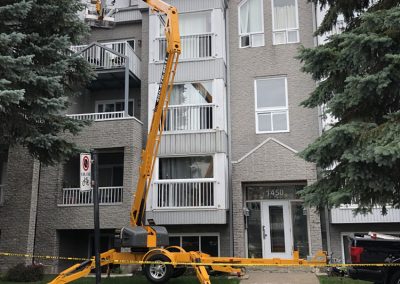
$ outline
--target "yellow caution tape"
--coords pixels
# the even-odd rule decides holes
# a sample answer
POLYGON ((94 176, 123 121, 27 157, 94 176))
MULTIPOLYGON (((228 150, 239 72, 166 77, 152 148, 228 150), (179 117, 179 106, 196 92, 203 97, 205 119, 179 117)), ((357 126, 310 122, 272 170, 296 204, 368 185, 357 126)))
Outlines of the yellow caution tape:
MULTIPOLYGON (((113 263, 118 264, 126 264, 124 265, 133 264, 139 265, 154 264, 176 265, 185 266, 219 266, 242 267, 399 267, 400 263, 381 263, 349 264, 336 263, 332 264, 314 263, 284 264, 276 263, 277 264, 271 263, 266 264, 258 263, 260 264, 252 263, 245 264, 241 263, 215 262, 210 263, 194 262, 171 262, 149 261, 141 261, 119 260, 113 260, 113 263)), ((18 253, 0 252, 0 256, 11 257, 20 257, 40 259, 60 260, 75 261, 81 261, 94 260, 94 258, 65 257, 59 256, 50 256, 27 254, 18 253)), ((104 259, 105 261, 108 259, 104 259)))

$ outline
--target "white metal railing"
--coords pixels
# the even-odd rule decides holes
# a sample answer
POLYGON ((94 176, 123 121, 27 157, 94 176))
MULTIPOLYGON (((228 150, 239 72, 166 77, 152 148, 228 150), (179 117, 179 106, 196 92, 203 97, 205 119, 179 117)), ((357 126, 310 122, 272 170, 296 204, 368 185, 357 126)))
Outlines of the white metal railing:
POLYGON ((119 68, 126 66, 126 58, 120 55, 124 55, 128 57, 128 65, 131 72, 133 72, 140 80, 140 69, 141 61, 139 57, 135 54, 133 48, 125 41, 121 42, 117 42, 97 43, 93 45, 88 48, 87 49, 88 45, 83 45, 73 46, 72 45, 70 49, 74 52, 80 52, 83 57, 90 63, 94 66, 95 69, 100 70, 119 68), (109 49, 113 51, 107 50, 109 49))
POLYGON ((3 204, 4 200, 4 185, 1 185, 0 183, 0 205, 3 204))
POLYGON ((127 118, 124 111, 119 111, 117 112, 113 112, 93 113, 75 114, 71 114, 65 115, 68 117, 78 120, 86 120, 99 121, 114 120, 127 118))
MULTIPOLYGON (((93 204, 93 192, 92 190, 85 192, 81 192, 79 188, 63 188, 62 195, 62 201, 61 205, 75 206, 76 205, 89 205, 93 204)), ((99 187, 99 204, 119 204, 123 202, 123 187, 99 187)))
POLYGON ((165 131, 181 131, 194 130, 196 131, 201 130, 214 129, 215 125, 214 121, 215 113, 215 104, 203 104, 201 105, 177 105, 169 106, 167 115, 165 123, 165 131))
POLYGON ((389 206, 387 208, 387 214, 382 216, 382 208, 377 206, 371 209, 371 212, 364 214, 360 213, 355 215, 354 210, 358 208, 358 204, 352 204, 350 205, 341 205, 340 207, 331 209, 331 223, 336 224, 343 224, 372 223, 396 223, 400 222, 400 209, 393 208, 389 206))
POLYGON ((153 208, 189 208, 205 208, 214 207, 216 203, 215 200, 216 196, 215 191, 215 185, 216 181, 212 179, 183 179, 181 180, 159 180, 154 182, 153 201, 153 208))
MULTIPOLYGON (((214 50, 214 34, 209 33, 207 34, 191 35, 181 36, 181 47, 182 51, 179 59, 195 59, 208 58, 214 55, 213 48, 214 50)), ((158 38, 159 46, 159 60, 161 61, 165 60, 166 54, 167 43, 165 38, 158 38)))

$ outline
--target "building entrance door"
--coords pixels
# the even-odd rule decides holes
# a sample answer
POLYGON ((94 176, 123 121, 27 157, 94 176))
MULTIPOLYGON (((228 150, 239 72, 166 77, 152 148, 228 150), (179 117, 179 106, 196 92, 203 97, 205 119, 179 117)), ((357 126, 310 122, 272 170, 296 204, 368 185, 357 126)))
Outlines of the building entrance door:
POLYGON ((263 253, 263 258, 292 258, 292 243, 293 245, 291 226, 290 209, 290 205, 289 201, 281 200, 271 200, 269 201, 263 201, 261 205, 262 233, 263 253))

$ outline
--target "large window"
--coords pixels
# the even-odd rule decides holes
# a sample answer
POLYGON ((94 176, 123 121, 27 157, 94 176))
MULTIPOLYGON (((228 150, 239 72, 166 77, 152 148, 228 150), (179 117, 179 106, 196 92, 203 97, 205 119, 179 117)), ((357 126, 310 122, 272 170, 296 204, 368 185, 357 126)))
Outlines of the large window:
MULTIPOLYGON (((124 111, 125 109, 125 104, 124 100, 107 100, 103 101, 97 101, 96 104, 96 111, 97 113, 116 112, 124 111)), ((131 98, 128 103, 128 114, 131 116, 135 115, 134 114, 134 102, 131 98)))
POLYGON ((171 95, 170 105, 181 105, 188 104, 192 105, 199 104, 207 104, 213 102, 212 89, 212 82, 208 81, 209 82, 197 82, 181 84, 175 84, 173 88, 171 95))
POLYGON ((298 12, 297 0, 272 0, 273 12, 273 44, 280 44, 295 43, 299 42, 298 12))
POLYGON ((264 39, 263 16, 263 0, 243 0, 239 5, 239 27, 240 43, 240 47, 251 47, 264 46, 264 39))
POLYGON ((201 157, 189 157, 167 158, 159 158, 159 179, 190 179, 209 178, 213 178, 213 156, 203 156, 201 157))
MULTIPOLYGON (((207 11, 205 12, 201 12, 183 13, 179 15, 179 31, 181 36, 184 36, 200 34, 211 33, 211 12, 207 11)), ((160 38, 165 36, 163 23, 160 23, 160 27, 159 34, 160 38)), ((162 18, 165 19, 165 17, 162 18)))
POLYGON ((285 78, 279 78, 257 79, 255 82, 255 94, 256 116, 256 133, 285 132, 289 131, 288 105, 287 96, 287 79, 285 78))
MULTIPOLYGON (((185 13, 179 15, 179 26, 181 38, 181 47, 182 51, 180 59, 192 59, 207 58, 213 56, 213 40, 211 20, 211 11, 204 11, 206 12, 185 13)), ((159 42, 159 59, 164 61, 165 57, 166 45, 164 26, 162 22, 160 25, 159 34, 160 37, 159 42)))
POLYGON ((198 131, 202 130, 213 129, 214 125, 213 124, 214 110, 212 88, 212 82, 192 82, 194 83, 178 84, 174 85, 171 95, 170 104, 165 124, 165 131, 198 131))
POLYGON ((178 236, 174 236, 170 234, 169 241, 169 246, 179 246, 183 248, 187 251, 200 251, 204 253, 210 254, 212 256, 219 256, 219 235, 192 235, 178 236))

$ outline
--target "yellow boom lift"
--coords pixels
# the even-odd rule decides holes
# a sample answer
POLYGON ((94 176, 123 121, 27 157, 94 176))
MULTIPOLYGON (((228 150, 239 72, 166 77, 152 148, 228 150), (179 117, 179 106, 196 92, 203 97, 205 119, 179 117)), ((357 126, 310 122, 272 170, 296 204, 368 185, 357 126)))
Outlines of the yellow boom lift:
MULTIPOLYGON (((186 252, 183 248, 175 246, 168 247, 169 238, 166 227, 144 224, 144 215, 147 195, 149 190, 155 162, 168 108, 169 99, 172 89, 181 48, 178 15, 177 9, 161 0, 144 0, 155 13, 166 15, 160 19, 165 22, 165 35, 167 44, 166 61, 163 69, 161 81, 156 100, 150 129, 145 149, 142 153, 138 182, 130 214, 130 227, 122 228, 116 238, 117 247, 127 248, 131 252, 119 252, 114 248, 100 255, 100 266, 106 266, 112 264, 128 264, 144 262, 142 268, 147 279, 153 283, 165 283, 172 277, 180 277, 185 271, 187 266, 192 266, 200 283, 205 284, 211 284, 207 269, 215 271, 238 275, 242 275, 241 266, 256 265, 318 265, 326 263, 326 253, 321 251, 316 254, 310 261, 300 259, 298 251, 293 251, 293 259, 255 259, 224 257, 211 257, 210 255, 195 251, 186 252)), ((88 275, 96 266, 94 257, 80 264, 76 264, 62 272, 50 283, 55 284, 67 283, 88 275)), ((105 0, 97 0, 97 10, 100 20, 104 17, 105 0)))

